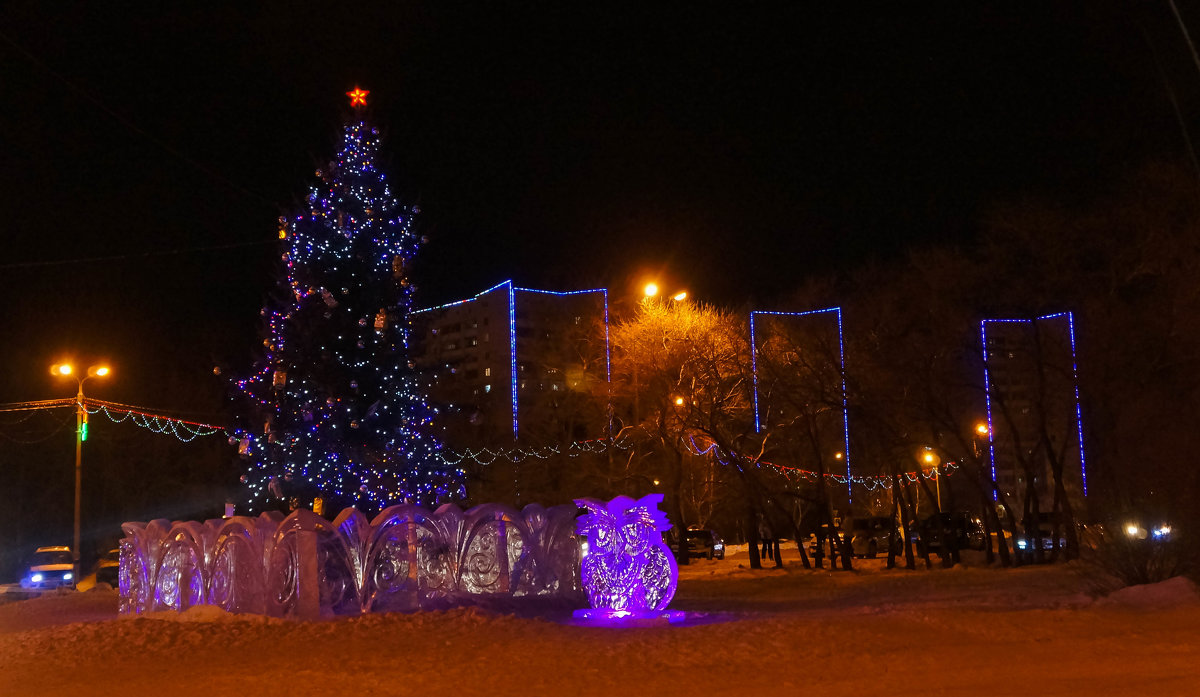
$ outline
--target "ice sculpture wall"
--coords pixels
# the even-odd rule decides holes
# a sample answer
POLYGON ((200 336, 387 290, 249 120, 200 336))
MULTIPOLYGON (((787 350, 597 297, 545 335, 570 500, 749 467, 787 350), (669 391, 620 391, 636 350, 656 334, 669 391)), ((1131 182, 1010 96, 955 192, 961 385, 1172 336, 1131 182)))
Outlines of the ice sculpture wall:
POLYGON ((576 508, 572 506, 543 507, 532 503, 521 511, 498 504, 483 504, 465 512, 450 503, 433 512, 408 504, 387 508, 370 521, 356 509, 345 509, 332 523, 308 510, 297 510, 285 518, 279 513, 196 522, 153 521, 124 523, 119 566, 120 613, 129 614, 210 604, 229 611, 306 619, 371 612, 411 610, 465 603, 486 596, 572 595, 579 593, 579 547, 574 532, 576 508))
POLYGON ((592 609, 576 611, 575 616, 582 619, 605 620, 660 618, 675 621, 682 619, 682 613, 665 613, 666 609, 676 590, 678 572, 675 560, 662 538, 662 532, 669 530, 671 525, 665 514, 656 507, 663 500, 663 494, 650 494, 637 500, 621 495, 608 502, 588 498, 575 500, 577 504, 589 511, 578 519, 578 532, 587 536, 588 550, 582 562, 582 580, 592 609))

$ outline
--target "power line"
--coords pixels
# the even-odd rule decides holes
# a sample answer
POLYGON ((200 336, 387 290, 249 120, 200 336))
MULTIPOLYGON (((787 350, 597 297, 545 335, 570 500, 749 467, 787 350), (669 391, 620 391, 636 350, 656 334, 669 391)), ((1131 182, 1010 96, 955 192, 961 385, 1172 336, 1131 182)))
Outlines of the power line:
POLYGON ((126 254, 69 259, 41 261, 19 262, 7 264, 0 264, 0 269, 41 267, 110 261, 118 260, 147 258, 155 256, 175 255, 206 251, 238 248, 263 245, 274 244, 277 240, 254 241, 182 248, 167 250, 159 250, 147 251, 134 254, 126 254))
POLYGON ((80 87, 1 31, 0 39, 26 58, 66 86, 73 92, 135 133, 145 138, 188 165, 222 183, 236 192, 269 204, 276 205, 265 196, 233 181, 228 177, 200 163, 134 123, 109 107, 103 102, 80 87))

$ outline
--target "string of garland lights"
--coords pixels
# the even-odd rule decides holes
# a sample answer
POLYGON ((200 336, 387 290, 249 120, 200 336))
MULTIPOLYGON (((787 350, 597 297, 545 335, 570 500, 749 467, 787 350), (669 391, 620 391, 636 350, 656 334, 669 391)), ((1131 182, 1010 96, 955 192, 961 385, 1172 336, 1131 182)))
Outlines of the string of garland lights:
MULTIPOLYGON (((460 467, 467 459, 483 467, 499 461, 519 463, 530 458, 549 459, 557 456, 576 457, 603 454, 611 448, 628 450, 636 446, 635 436, 626 436, 613 439, 591 439, 572 442, 565 446, 555 445, 525 448, 484 448, 459 451, 443 448, 435 454, 447 467, 460 467)), ((238 435, 222 426, 186 420, 151 412, 139 407, 85 397, 85 409, 89 415, 103 414, 114 423, 131 423, 156 433, 170 433, 183 442, 189 442, 199 437, 223 434, 234 444, 240 443, 238 435)), ((839 473, 824 473, 827 479, 843 485, 859 485, 870 491, 881 488, 890 489, 894 485, 893 475, 849 476, 839 473)), ((76 403, 72 398, 0 405, 0 412, 33 412, 75 407, 76 403)), ((960 468, 955 462, 945 462, 934 468, 903 472, 898 475, 906 482, 915 483, 920 479, 932 480, 940 476, 950 476, 960 468)), ((722 452, 715 443, 700 444, 695 436, 686 441, 690 454, 697 456, 710 456, 723 465, 732 465, 734 458, 722 452)), ((816 471, 765 461, 757 461, 754 466, 769 468, 786 477, 814 481, 820 476, 816 471)))
POLYGON ((436 409, 426 403, 409 352, 414 290, 408 274, 419 246, 425 241, 414 229, 418 207, 400 205, 378 165, 380 133, 365 117, 368 91, 357 88, 348 94, 354 112, 343 126, 341 147, 333 160, 319 169, 301 209, 280 218, 278 233, 284 270, 277 280, 279 291, 264 310, 263 353, 248 376, 230 381, 239 414, 231 435, 248 466, 243 476, 252 508, 269 508, 286 499, 322 497, 332 505, 378 508, 397 499, 428 506, 465 497, 465 472, 439 456, 445 446, 432 434, 436 409))
MULTIPOLYGON (((893 488, 893 474, 871 475, 852 475, 837 473, 827 473, 821 474, 815 471, 759 460, 750 460, 725 451, 711 440, 704 444, 698 443, 696 437, 692 436, 685 441, 691 454, 697 456, 709 456, 724 466, 741 466, 739 462, 750 462, 756 467, 767 467, 788 478, 799 478, 812 482, 823 476, 828 480, 850 487, 854 485, 862 486, 868 491, 893 488)), ((900 478, 909 483, 917 483, 920 479, 933 480, 940 476, 949 476, 960 468, 955 462, 946 462, 930 468, 899 473, 900 478)))
POLYGON ((33 402, 10 403, 0 405, 0 413, 16 414, 17 418, 6 418, 0 425, 0 439, 21 445, 27 445, 43 442, 55 437, 73 424, 73 420, 69 414, 52 422, 49 430, 38 431, 36 435, 32 435, 32 420, 39 415, 48 414, 57 409, 74 406, 74 400, 66 399, 58 399, 33 402), (6 431, 20 426, 23 430, 21 436, 16 436, 6 431))
POLYGON ((198 437, 204 437, 226 432, 223 427, 180 419, 159 414, 150 413, 133 406, 89 398, 84 399, 84 409, 90 416, 101 412, 114 423, 121 423, 128 421, 138 426, 160 434, 170 433, 183 442, 189 442, 198 437))
MULTIPOLYGON (((170 433, 183 442, 189 442, 198 437, 227 433, 224 427, 181 419, 163 414, 157 414, 139 407, 85 397, 83 404, 85 412, 89 415, 103 414, 114 423, 129 422, 157 433, 170 433)), ((58 399, 30 402, 13 403, 0 405, 0 412, 30 412, 31 414, 66 408, 75 409, 77 405, 76 399, 58 399)), ((20 423, 23 419, 13 423, 20 423)), ((70 421, 65 419, 64 424, 70 421)))

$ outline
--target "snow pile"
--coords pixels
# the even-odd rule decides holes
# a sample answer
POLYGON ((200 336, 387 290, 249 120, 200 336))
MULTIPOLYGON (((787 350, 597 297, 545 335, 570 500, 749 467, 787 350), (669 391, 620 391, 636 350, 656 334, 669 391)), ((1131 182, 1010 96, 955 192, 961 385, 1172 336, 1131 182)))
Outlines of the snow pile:
POLYGON ((1191 606, 1200 605, 1200 590, 1195 583, 1185 577, 1180 576, 1157 583, 1130 586, 1116 591, 1097 601, 1098 604, 1116 605, 1137 608, 1169 608, 1177 606, 1191 606))

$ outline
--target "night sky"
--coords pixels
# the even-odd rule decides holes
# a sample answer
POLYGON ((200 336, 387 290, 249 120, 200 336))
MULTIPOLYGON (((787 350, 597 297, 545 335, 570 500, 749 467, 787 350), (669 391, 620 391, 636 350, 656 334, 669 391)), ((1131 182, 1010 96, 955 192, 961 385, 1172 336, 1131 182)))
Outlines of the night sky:
MULTIPOLYGON (((11 0, 0 9, 0 224, 3 228, 0 402, 70 396, 75 386, 53 383, 46 367, 61 356, 111 360, 118 375, 95 395, 197 416, 214 412, 190 386, 210 378, 214 361, 246 366, 257 342, 257 313, 276 269, 275 218, 302 198, 322 160, 332 156, 353 86, 370 90, 371 116, 383 130, 394 188, 402 200, 419 204, 430 239, 415 271, 422 306, 464 297, 510 277, 523 285, 553 289, 607 286, 616 298, 650 273, 707 301, 774 309, 807 275, 887 258, 932 243, 970 243, 988 210, 1026 194, 1079 201, 1149 159, 1186 156, 1167 83, 1185 115, 1200 113, 1200 76, 1167 3, 909 3, 903 12, 835 3, 744 7, 737 3, 629 10, 577 4, 339 3, 102 3, 11 0)), ((1200 12, 1180 1, 1185 21, 1200 12)))

